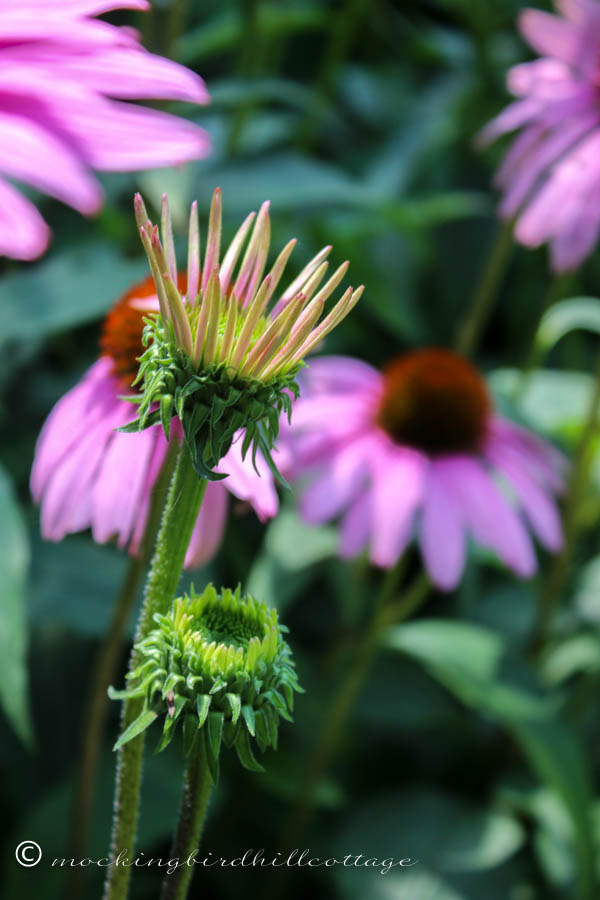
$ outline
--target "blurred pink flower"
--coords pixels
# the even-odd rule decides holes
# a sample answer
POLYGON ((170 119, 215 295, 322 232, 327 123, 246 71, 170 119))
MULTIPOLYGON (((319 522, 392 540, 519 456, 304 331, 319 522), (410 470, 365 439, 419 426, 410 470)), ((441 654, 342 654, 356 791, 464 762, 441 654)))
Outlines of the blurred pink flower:
POLYGON ((449 590, 457 586, 465 565, 467 534, 496 553, 503 564, 522 577, 530 577, 538 568, 528 526, 547 549, 556 552, 562 541, 560 518, 552 495, 562 489, 563 456, 532 433, 494 414, 484 380, 468 362, 448 351, 431 349, 406 354, 381 373, 361 361, 344 357, 322 357, 310 361, 294 411, 289 436, 295 456, 293 476, 301 485, 301 514, 310 523, 321 524, 341 515, 341 556, 351 559, 367 549, 373 563, 388 568, 393 566, 416 535, 427 571, 438 588, 449 590))
POLYGON ((518 24, 523 37, 544 58, 510 68, 507 79, 509 91, 518 98, 484 128, 479 141, 486 143, 507 132, 520 129, 495 177, 496 184, 504 193, 500 208, 501 217, 507 219, 518 216, 514 236, 523 244, 531 248, 550 242, 552 267, 558 271, 576 268, 595 246, 600 230, 600 4, 595 0, 556 0, 556 7, 563 17, 532 9, 523 10, 518 24))
MULTIPOLYGON (((38 439, 31 477, 31 490, 35 501, 41 505, 41 528, 44 539, 58 541, 67 534, 91 527, 93 538, 100 544, 116 538, 119 547, 127 547, 132 554, 138 552, 146 524, 152 490, 166 455, 168 445, 159 424, 139 433, 128 434, 114 431, 133 419, 134 406, 118 397, 131 392, 130 383, 137 369, 135 359, 141 352, 142 317, 146 311, 159 309, 152 278, 148 279, 125 295, 106 318, 101 341, 102 354, 76 386, 60 399, 51 412, 38 439)), ((225 526, 229 494, 250 503, 261 520, 272 517, 279 507, 272 474, 259 453, 256 462, 259 474, 254 470, 250 453, 243 462, 238 440, 215 470, 229 475, 224 480, 209 483, 185 560, 186 567, 200 566, 209 560, 218 549, 225 526)), ((180 440, 181 432, 174 424, 173 440, 180 440)))
MULTIPOLYGON (((148 0, 7 0, 0 7, 0 171, 64 202, 86 215, 96 213, 102 206, 102 190, 90 170, 125 171, 176 165, 205 156, 210 148, 208 136, 200 127, 179 117, 120 100, 161 98, 206 103, 209 98, 202 79, 187 68, 143 50, 135 29, 117 26, 89 17, 120 8, 149 10, 148 0)), ((0 254, 24 260, 34 259, 45 250, 51 233, 36 207, 3 177, 0 181, 0 254)))

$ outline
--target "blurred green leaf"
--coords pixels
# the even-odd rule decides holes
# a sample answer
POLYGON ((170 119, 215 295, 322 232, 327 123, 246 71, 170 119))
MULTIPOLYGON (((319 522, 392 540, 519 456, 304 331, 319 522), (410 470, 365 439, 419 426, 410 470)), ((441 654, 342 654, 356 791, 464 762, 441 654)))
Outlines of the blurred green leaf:
POLYGON ((549 685, 558 685, 580 672, 600 672, 600 638, 597 634, 587 633, 578 633, 559 640, 544 655, 542 662, 542 674, 549 685))
POLYGON ((0 605, 0 658, 2 662, 2 676, 0 680, 0 701, 4 711, 18 735, 27 744, 32 743, 32 731, 27 690, 27 632, 25 606, 26 577, 29 560, 29 546, 25 527, 8 474, 0 467, 0 581, 2 593, 2 601, 0 605))
POLYGON ((411 655, 467 705, 499 721, 512 732, 540 778, 555 791, 571 817, 576 837, 573 850, 577 857, 577 870, 583 896, 589 897, 595 877, 595 851, 590 831, 592 802, 591 783, 587 762, 578 738, 556 714, 556 699, 523 688, 515 679, 506 660, 507 647, 502 639, 485 629, 462 622, 439 620, 427 620, 394 627, 388 633, 384 644, 411 655))
MULTIPOLYGON (((175 56, 179 60, 189 65, 212 56, 235 49, 244 37, 244 22, 238 7, 223 11, 209 21, 183 35, 178 43, 175 56)), ((257 5, 258 29, 263 40, 283 40, 287 35, 324 28, 329 20, 328 10, 319 4, 302 4, 284 5, 263 2, 257 5)))
POLYGON ((69 536, 58 544, 45 542, 34 532, 32 538, 35 560, 32 574, 28 605, 30 620, 38 626, 61 626, 88 636, 104 634, 108 625, 116 597, 127 563, 126 555, 110 545, 98 545, 83 535, 69 536))
POLYGON ((592 297, 574 297, 554 303, 543 315, 536 337, 537 344, 545 354, 563 337, 573 330, 582 330, 600 333, 600 299, 592 297))
POLYGON ((333 527, 312 527, 305 524, 291 507, 284 507, 270 524, 266 532, 264 544, 249 573, 245 589, 253 595, 261 597, 270 605, 282 610, 300 593, 312 577, 312 567, 336 554, 338 545, 337 530, 333 527))
POLYGON ((271 200, 273 208, 280 215, 286 212, 297 212, 302 209, 321 208, 334 204, 349 206, 371 206, 375 198, 363 183, 347 174, 338 166, 287 151, 244 161, 237 161, 212 168, 208 165, 199 170, 195 193, 198 197, 210 197, 215 184, 219 184, 225 198, 224 204, 228 213, 245 214, 250 209, 257 208, 266 199, 271 200))
POLYGON ((339 540, 336 527, 330 526, 312 526, 305 523, 294 508, 285 507, 270 525, 265 538, 265 545, 269 553, 277 559, 283 567, 290 571, 300 570, 337 554, 339 540))
POLYGON ((582 566, 578 574, 575 590, 574 603, 580 617, 585 621, 597 627, 600 623, 600 556, 596 556, 582 566))
MULTIPOLYGON (((365 896, 380 898, 399 897, 411 900, 415 897, 438 897, 437 893, 421 893, 425 888, 441 890, 440 896, 464 896, 455 884, 453 875, 460 873, 477 875, 505 863, 519 850, 525 839, 525 832, 515 817, 492 807, 486 809, 470 806, 458 797, 444 791, 418 788, 371 796, 366 802, 354 808, 336 839, 336 857, 341 858, 356 846, 366 859, 410 860, 415 865, 395 866, 378 878, 381 866, 336 868, 337 877, 348 897, 365 896)), ((467 889, 464 897, 474 897, 475 893, 467 889)))
POLYGON ((519 412, 538 430, 557 435, 570 432, 579 428, 587 416, 593 384, 593 377, 586 373, 577 371, 540 369, 524 377, 519 369, 498 369, 491 373, 488 380, 493 390, 513 403, 516 397, 519 412))
POLYGON ((61 330, 84 324, 100 317, 127 288, 146 274, 147 266, 141 258, 134 261, 124 258, 114 247, 99 243, 90 243, 52 254, 44 261, 5 276, 0 282, 0 349, 15 341, 27 341, 45 337, 61 330))

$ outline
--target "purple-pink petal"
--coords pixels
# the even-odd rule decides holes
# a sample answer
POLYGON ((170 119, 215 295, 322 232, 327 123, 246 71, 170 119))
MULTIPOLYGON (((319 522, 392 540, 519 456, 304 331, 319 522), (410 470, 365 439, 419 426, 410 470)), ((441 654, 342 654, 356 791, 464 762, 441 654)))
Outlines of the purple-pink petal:
MULTIPOLYGON (((0 129, 4 139, 0 144, 0 174, 23 181, 88 215, 99 211, 103 194, 90 169, 124 171, 179 165, 204 156, 210 151, 209 137, 199 126, 176 116, 116 99, 173 99, 205 104, 209 98, 202 79, 183 66, 145 51, 134 28, 115 26, 93 17, 114 9, 149 10, 147 0, 125 0, 121 3, 98 0, 22 0, 0 7, 0 129)), ((51 233, 31 203, 1 179, 0 184, 0 254, 28 260, 40 255, 46 247, 51 233)))
POLYGON ((402 555, 412 536, 416 511, 422 502, 427 491, 427 475, 428 463, 422 455, 407 448, 379 454, 373 470, 372 495, 372 509, 373 513, 371 547, 371 557, 374 563, 383 567, 392 567, 402 555))
POLYGON ((438 474, 462 510, 466 525, 477 541, 495 551, 506 566, 522 577, 530 577, 538 568, 530 537, 519 515, 502 494, 480 461, 468 456, 447 458, 438 463, 438 474))
POLYGON ((194 528, 185 560, 185 567, 190 568, 196 568, 202 566, 212 558, 216 552, 222 539, 225 526, 228 501, 227 491, 222 482, 210 482, 207 486, 202 506, 194 528))
POLYGON ((432 462, 428 476, 420 525, 420 546, 427 571, 434 584, 443 590, 452 590, 457 586, 464 568, 466 555, 465 536, 460 507, 456 499, 448 489, 442 463, 432 462))
POLYGON ((514 233, 517 240, 531 248, 549 242, 553 270, 562 271, 576 269, 597 244, 600 233, 600 214, 598 210, 600 195, 600 109, 598 105, 598 48, 600 44, 600 5, 586 0, 563 0, 556 4, 561 16, 530 9, 523 12, 519 21, 522 33, 531 46, 542 55, 542 59, 514 66, 509 72, 507 80, 509 91, 519 97, 484 128, 479 138, 483 142, 490 141, 509 131, 521 129, 510 148, 495 180, 505 193, 499 210, 502 217, 516 220, 514 233))

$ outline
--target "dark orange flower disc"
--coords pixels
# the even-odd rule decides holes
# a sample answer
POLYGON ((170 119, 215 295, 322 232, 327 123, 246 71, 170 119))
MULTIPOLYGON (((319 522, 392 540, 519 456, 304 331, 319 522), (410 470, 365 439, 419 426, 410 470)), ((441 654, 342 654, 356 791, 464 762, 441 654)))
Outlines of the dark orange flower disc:
POLYGON ((479 451, 485 437, 492 404, 485 382, 473 365, 465 359, 446 349, 425 349, 406 354, 395 360, 384 370, 385 386, 376 421, 396 442, 420 449, 431 455, 479 451))

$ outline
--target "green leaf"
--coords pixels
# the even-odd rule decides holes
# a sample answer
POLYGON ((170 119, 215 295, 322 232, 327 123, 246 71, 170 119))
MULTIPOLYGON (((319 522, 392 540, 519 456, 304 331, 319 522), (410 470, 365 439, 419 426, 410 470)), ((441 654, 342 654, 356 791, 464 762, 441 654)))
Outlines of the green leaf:
POLYGON ((386 634, 385 645, 408 654, 418 661, 465 704, 493 717, 513 733, 537 774, 559 797, 572 821, 576 837, 573 850, 577 857, 577 869, 583 892, 594 882, 595 850, 591 835, 592 790, 588 764, 578 737, 556 714, 557 700, 550 695, 541 695, 530 687, 524 687, 519 673, 511 670, 507 662, 506 644, 493 632, 467 623, 442 620, 427 620, 394 627, 386 634))
POLYGON ((227 693, 225 696, 230 706, 233 724, 235 725, 237 722, 241 712, 241 703, 239 695, 231 693, 227 693))
POLYGON ((198 725, 199 728, 203 726, 207 717, 211 703, 211 697, 205 694, 197 696, 198 725))
POLYGON ((522 374, 519 369, 496 369, 487 379, 493 390, 511 402, 518 396, 518 410, 537 430, 557 435, 571 432, 580 427, 582 422, 587 418, 593 385, 592 375, 580 371, 540 369, 532 373, 522 383, 522 374))
POLYGON ((29 548, 26 531, 10 480, 6 472, 0 468, 0 580, 2 600, 0 607, 0 658, 2 662, 2 676, 0 680, 0 703, 13 728, 26 745, 32 743, 32 731, 27 690, 27 671, 26 662, 27 634, 25 604, 26 577, 29 560, 29 548))
POLYGON ((251 736, 255 736, 256 728, 256 722, 254 709, 251 705, 245 704, 242 708, 242 713, 248 730, 251 736))
POLYGON ((328 208, 332 205, 354 208, 372 208, 379 198, 359 179, 349 174, 340 167, 292 152, 286 151, 261 156, 251 160, 236 160, 234 164, 227 162, 222 165, 197 169, 198 180, 194 192, 194 196, 210 196, 215 183, 219 183, 227 200, 227 214, 243 214, 259 205, 267 195, 280 215, 290 211, 296 215, 302 209, 328 208))
MULTIPOLYGON (((237 9, 227 9, 217 14, 197 28, 190 30, 182 36, 178 43, 175 58, 192 65, 199 60, 236 49, 245 36, 244 27, 244 20, 237 9)), ((257 5, 257 28, 263 41, 282 40, 287 36, 324 27, 330 21, 327 11, 320 6, 311 4, 289 7, 270 2, 257 5)), ((211 84, 211 102, 218 102, 218 96, 215 100, 211 84)))
MULTIPOLYGON (((35 564, 32 568, 28 608, 30 621, 38 625, 62 626, 84 635, 103 636, 108 628, 111 614, 111 605, 106 599, 115 597, 123 578, 128 562, 124 554, 111 545, 96 545, 86 537, 78 535, 69 536, 58 544, 42 541, 37 530, 30 535, 35 564), (82 597, 86 597, 86 603, 81 602, 82 597)), ((129 623, 129 634, 133 633, 133 624, 131 619, 129 623)))
POLYGON ((109 245, 94 242, 70 247, 67 251, 50 254, 44 261, 3 277, 0 286, 0 349, 13 341, 28 342, 99 318, 131 284, 147 273, 147 267, 141 258, 134 261, 125 258, 109 245))
POLYGON ((264 599, 269 605, 282 610, 298 596, 313 576, 314 569, 320 563, 336 555, 338 544, 337 530, 331 526, 311 527, 302 522, 297 513, 291 506, 284 506, 268 527, 262 549, 256 558, 249 573, 246 585, 247 592, 264 599))
POLYGON ((113 750, 115 751, 147 729, 157 717, 157 713, 152 710, 145 710, 137 717, 119 737, 114 745, 113 750))
POLYGON ((264 768, 256 759, 253 754, 248 733, 243 727, 239 732, 235 745, 240 761, 245 768, 251 771, 258 772, 265 772, 264 768))
POLYGON ((205 736, 207 761, 213 781, 216 784, 218 780, 219 770, 219 756, 222 738, 224 717, 222 712, 209 712, 206 725, 207 734, 205 736))
POLYGON ((540 349, 546 354, 563 337, 573 330, 585 330, 596 334, 600 334, 600 299, 592 297, 574 297, 554 303, 543 315, 536 337, 536 341, 540 349))

